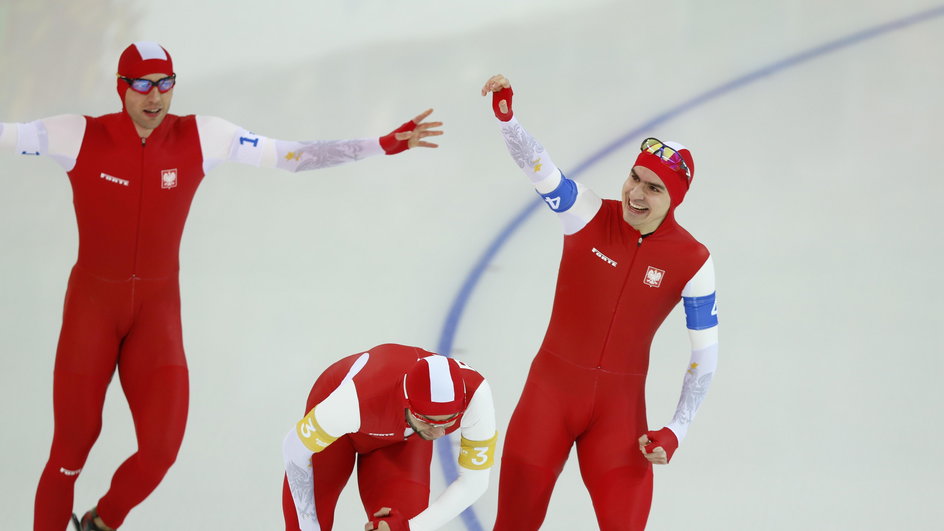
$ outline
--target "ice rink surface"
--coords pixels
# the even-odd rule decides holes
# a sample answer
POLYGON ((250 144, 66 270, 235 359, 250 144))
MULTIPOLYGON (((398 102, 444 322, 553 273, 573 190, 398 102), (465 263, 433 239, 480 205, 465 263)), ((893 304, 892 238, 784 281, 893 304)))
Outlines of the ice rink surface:
MULTIPOLYGON (((935 530, 943 519, 941 392, 944 316, 936 277, 944 270, 942 161, 944 6, 931 1, 645 2, 598 0, 439 2, 428 0, 161 2, 9 0, 0 5, 0 122, 21 122, 61 113, 102 114, 119 110, 113 77, 117 56, 133 40, 158 40, 173 54, 178 77, 172 113, 218 115, 269 137, 305 140, 378 136, 430 106, 446 124, 440 147, 300 175, 226 164, 208 175, 194 202, 180 252, 184 335, 191 372, 191 407, 187 433, 177 462, 153 495, 131 513, 122 529, 282 529, 280 440, 301 414, 311 382, 334 359, 388 341, 436 349, 443 345, 487 376, 495 392, 499 428, 503 433, 547 323, 561 245, 559 222, 542 207, 509 233, 465 298, 456 298, 482 254, 536 196, 505 151, 488 103, 478 91, 490 74, 505 73, 515 86, 515 114, 563 168, 605 197, 616 197, 642 137, 653 135, 689 145, 697 162, 694 184, 676 217, 712 251, 716 266, 721 325, 720 366, 708 397, 671 465, 658 468, 649 530, 935 530)), ((66 280, 77 246, 69 183, 56 163, 8 154, 0 154, 0 449, 0 491, 6 528, 30 529, 34 491, 52 435, 52 370, 66 280)), ((135 444, 128 409, 116 381, 109 390, 101 436, 76 487, 76 511, 92 507, 135 444)), ((677 308, 655 338, 647 394, 650 424, 656 430, 672 418, 689 354, 683 314, 677 308)), ((592 508, 572 457, 556 486, 544 529, 594 530, 592 508)), ((497 497, 497 468, 489 492, 449 530, 491 529, 497 497)), ((364 520, 352 481, 339 506, 335 529, 361 529, 364 520)), ((433 463, 434 491, 444 484, 441 466, 433 463)))

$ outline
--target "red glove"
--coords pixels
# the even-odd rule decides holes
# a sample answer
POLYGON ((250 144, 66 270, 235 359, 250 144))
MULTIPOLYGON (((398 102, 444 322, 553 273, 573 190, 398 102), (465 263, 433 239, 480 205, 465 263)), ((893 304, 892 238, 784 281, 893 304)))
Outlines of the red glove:
POLYGON ((670 462, 673 455, 679 444, 677 437, 671 429, 665 427, 658 431, 650 431, 645 433, 651 442, 645 446, 646 453, 651 453, 657 447, 661 447, 666 451, 667 462, 670 462))
POLYGON ((507 87, 493 93, 493 98, 492 105, 494 114, 499 120, 507 122, 513 117, 512 103, 513 91, 511 87, 507 87), (499 104, 502 100, 506 101, 507 107, 507 112, 503 113, 500 109, 499 104))
POLYGON ((387 135, 380 137, 379 141, 381 146, 387 155, 391 155, 399 153, 408 149, 409 147, 408 140, 398 140, 396 137, 397 133, 412 131, 416 128, 417 124, 411 120, 405 123, 387 135))
MULTIPOLYGON (((387 523, 391 531, 410 531, 409 521, 401 512, 396 509, 391 509, 388 515, 381 517, 374 517, 377 519, 369 520, 373 527, 372 529, 378 529, 380 521, 383 521, 387 523)), ((379 511, 375 511, 376 515, 379 511)))

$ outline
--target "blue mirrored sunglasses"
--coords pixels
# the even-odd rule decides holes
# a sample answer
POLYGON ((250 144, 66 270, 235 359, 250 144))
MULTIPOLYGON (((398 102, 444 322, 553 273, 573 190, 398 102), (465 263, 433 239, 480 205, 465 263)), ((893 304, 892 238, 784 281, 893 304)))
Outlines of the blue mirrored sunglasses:
POLYGON ((156 87, 160 93, 165 93, 172 89, 175 85, 176 74, 171 75, 154 81, 142 78, 130 78, 118 75, 119 79, 123 80, 129 85, 131 89, 141 94, 148 94, 152 89, 156 87))

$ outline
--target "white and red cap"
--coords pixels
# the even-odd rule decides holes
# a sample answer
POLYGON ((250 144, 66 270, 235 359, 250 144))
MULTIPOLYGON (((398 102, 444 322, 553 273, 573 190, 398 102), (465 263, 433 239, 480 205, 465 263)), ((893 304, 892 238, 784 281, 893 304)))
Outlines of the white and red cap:
MULTIPOLYGON (((117 74, 123 77, 132 78, 140 78, 150 74, 165 74, 169 76, 174 74, 173 63, 170 54, 159 43, 148 41, 139 41, 131 44, 124 50, 119 59, 117 74)), ((119 79, 117 83, 117 89, 120 97, 124 98, 125 91, 129 88, 128 84, 119 79)))
POLYGON ((684 169, 675 169, 668 163, 655 154, 645 151, 640 152, 633 166, 642 166, 651 170, 657 174, 664 183, 669 194, 672 209, 678 206, 683 200, 694 177, 694 163, 690 150, 679 143, 667 141, 663 144, 674 150, 682 157, 689 169, 690 177, 686 175, 684 169))
POLYGON ((453 359, 440 355, 433 355, 418 359, 416 363, 406 374, 403 381, 404 397, 408 408, 415 414, 424 416, 460 414, 467 408, 465 383, 462 378, 460 365, 453 359))

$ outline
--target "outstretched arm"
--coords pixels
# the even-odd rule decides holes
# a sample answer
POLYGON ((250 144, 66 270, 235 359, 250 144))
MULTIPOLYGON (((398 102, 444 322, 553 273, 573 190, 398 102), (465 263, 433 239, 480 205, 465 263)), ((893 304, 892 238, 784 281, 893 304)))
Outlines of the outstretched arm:
POLYGON ((0 123, 0 150, 8 151, 27 156, 48 156, 57 162, 68 172, 74 167, 83 139, 86 123, 85 117, 80 115, 59 115, 26 123, 0 123))
POLYGON ((600 208, 602 201, 595 193, 576 182, 567 178, 554 163, 546 149, 523 128, 514 116, 512 105, 513 92, 509 80, 499 73, 490 78, 483 87, 481 92, 483 96, 492 93, 492 107, 496 117, 499 121, 501 132, 509 153, 518 166, 529 179, 550 208, 559 215, 565 234, 575 234, 590 221, 600 208))
POLYGON ((386 135, 379 137, 345 140, 309 141, 289 141, 269 138, 256 134, 220 118, 198 115, 197 121, 204 161, 204 173, 225 161, 230 161, 257 166, 283 169, 294 172, 319 169, 356 161, 372 156, 383 154, 392 155, 416 147, 434 148, 439 146, 429 141, 429 137, 442 135, 442 122, 425 121, 432 111, 430 108, 386 135))
POLYGON ((681 441, 685 436, 710 386, 717 366, 718 356, 718 324, 713 262, 710 255, 700 269, 686 285, 682 293, 687 325, 692 348, 691 357, 684 378, 679 401, 672 421, 665 427, 658 431, 648 432, 639 438, 640 450, 649 461, 656 464, 667 464, 681 441))

